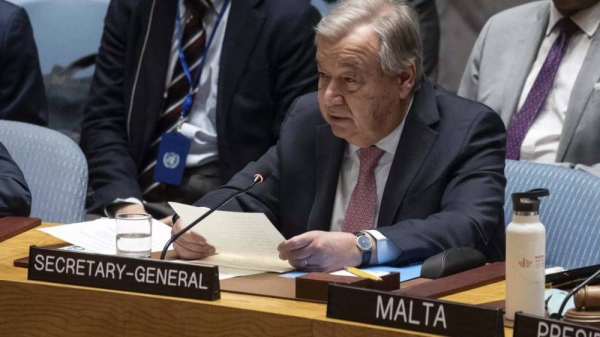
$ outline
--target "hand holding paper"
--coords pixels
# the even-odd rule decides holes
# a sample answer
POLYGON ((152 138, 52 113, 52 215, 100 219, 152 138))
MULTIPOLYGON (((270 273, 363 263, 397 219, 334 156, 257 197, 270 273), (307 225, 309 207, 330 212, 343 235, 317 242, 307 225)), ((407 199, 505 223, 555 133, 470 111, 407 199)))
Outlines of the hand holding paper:
MULTIPOLYGON (((208 244, 215 248, 216 254, 197 262, 212 264, 234 268, 280 272, 288 271, 294 269, 285 261, 281 261, 278 256, 277 246, 286 240, 262 213, 247 213, 216 211, 191 230, 204 238, 208 244)), ((180 217, 184 225, 189 224, 209 210, 207 209, 175 203, 170 203, 171 206, 180 217)))
MULTIPOLYGON (((177 239, 172 245, 180 258, 188 260, 194 260, 203 259, 211 255, 215 254, 215 249, 212 245, 208 244, 204 237, 194 231, 190 230, 177 239)), ((183 219, 179 219, 172 228, 171 235, 174 235, 187 226, 183 219)))
POLYGON ((280 244, 278 248, 280 258, 289 260, 290 264, 301 270, 314 272, 319 271, 329 271, 338 270, 348 266, 357 266, 361 264, 362 257, 360 252, 356 247, 356 238, 353 233, 339 232, 310 231, 296 236, 280 244))

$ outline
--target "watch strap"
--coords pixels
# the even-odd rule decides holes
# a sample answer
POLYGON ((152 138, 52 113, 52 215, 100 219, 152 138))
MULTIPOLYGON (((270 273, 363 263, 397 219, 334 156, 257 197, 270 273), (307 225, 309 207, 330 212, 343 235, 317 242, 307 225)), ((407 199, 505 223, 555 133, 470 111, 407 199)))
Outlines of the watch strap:
MULTIPOLYGON (((361 249, 363 248, 358 245, 358 241, 357 243, 357 248, 361 251, 362 255, 362 261, 360 265, 361 266, 368 266, 371 258, 372 250, 372 244, 371 249, 367 250, 361 249)), ((356 233, 352 233, 356 236, 357 239, 362 236, 366 237, 370 239, 365 233, 361 232, 354 232, 356 233)))
POLYGON ((365 266, 369 265, 369 263, 371 258, 372 250, 368 250, 370 251, 362 251, 362 262, 360 266, 365 266))

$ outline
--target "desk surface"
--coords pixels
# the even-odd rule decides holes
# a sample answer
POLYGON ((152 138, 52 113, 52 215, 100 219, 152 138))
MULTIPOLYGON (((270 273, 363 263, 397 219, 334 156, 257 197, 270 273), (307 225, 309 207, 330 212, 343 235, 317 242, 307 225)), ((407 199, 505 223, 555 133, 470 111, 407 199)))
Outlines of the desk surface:
MULTIPOLYGON (((201 336, 321 336, 325 337, 342 336, 425 336, 423 334, 326 318, 326 305, 320 304, 222 292, 220 301, 209 302, 56 284, 27 281, 27 269, 13 267, 13 260, 28 255, 28 247, 33 244, 42 246, 61 243, 61 241, 35 229, 0 243, 0 336, 201 336)), ((504 298, 504 281, 442 298, 463 303, 479 304, 504 298)), ((511 337, 513 330, 506 328, 505 335, 511 337)))

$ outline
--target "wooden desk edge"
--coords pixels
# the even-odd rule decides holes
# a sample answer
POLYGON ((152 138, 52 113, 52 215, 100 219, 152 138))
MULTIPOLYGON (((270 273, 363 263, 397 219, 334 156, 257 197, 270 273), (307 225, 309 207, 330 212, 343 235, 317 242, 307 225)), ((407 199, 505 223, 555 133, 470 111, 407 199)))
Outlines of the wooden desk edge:
MULTIPOLYGON (((126 303, 147 303, 154 302, 169 307, 195 308, 194 312, 199 310, 217 313, 222 312, 237 312, 241 316, 253 315, 273 324, 272 320, 278 318, 277 322, 291 320, 305 328, 306 321, 310 322, 313 336, 362 336, 376 331, 378 336, 428 336, 422 333, 326 318, 326 306, 322 304, 304 302, 222 292, 222 299, 214 302, 202 301, 128 292, 40 282, 26 280, 26 269, 22 269, 20 277, 7 278, 0 275, 0 302, 9 304, 4 297, 10 297, 11 289, 21 292, 34 291, 39 295, 50 296, 50 303, 62 300, 58 298, 52 298, 52 295, 68 293, 71 298, 84 298, 91 294, 104 298, 112 299, 115 295, 119 296, 128 296, 126 303), (261 302, 256 305, 256 301, 261 302)), ((20 246, 21 251, 30 244, 24 242, 19 242, 32 235, 42 235, 36 240, 29 240, 41 245, 39 241, 47 243, 54 241, 59 241, 40 231, 34 230, 0 243, 0 247, 7 246, 20 246)), ((12 266, 12 256, 5 257, 0 248, 0 272, 7 269, 7 264, 11 263, 9 269, 19 269, 12 266)), ((512 329, 506 328, 505 333, 507 337, 512 336, 512 329)), ((44 223, 39 228, 55 225, 44 223)), ((87 305, 82 305, 82 310, 91 308, 87 305)), ((460 297, 461 293, 449 297, 460 297)), ((2 321, 3 315, 0 315, 0 324, 2 321)), ((13 303, 18 307, 20 303, 13 303)), ((303 335, 297 331, 298 336, 303 335)))

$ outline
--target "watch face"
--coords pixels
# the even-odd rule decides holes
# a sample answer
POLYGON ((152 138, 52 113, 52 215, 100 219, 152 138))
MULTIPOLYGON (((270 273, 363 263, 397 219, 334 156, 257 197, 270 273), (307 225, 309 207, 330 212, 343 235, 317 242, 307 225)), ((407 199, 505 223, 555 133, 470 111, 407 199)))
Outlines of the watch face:
POLYGON ((357 244, 361 250, 365 251, 366 250, 371 250, 372 248, 372 243, 370 239, 365 235, 362 235, 357 237, 357 244))

